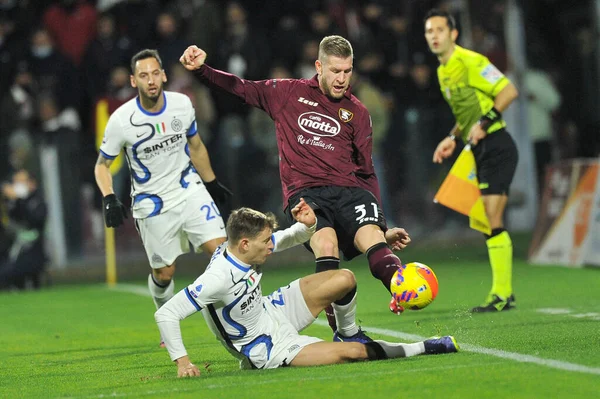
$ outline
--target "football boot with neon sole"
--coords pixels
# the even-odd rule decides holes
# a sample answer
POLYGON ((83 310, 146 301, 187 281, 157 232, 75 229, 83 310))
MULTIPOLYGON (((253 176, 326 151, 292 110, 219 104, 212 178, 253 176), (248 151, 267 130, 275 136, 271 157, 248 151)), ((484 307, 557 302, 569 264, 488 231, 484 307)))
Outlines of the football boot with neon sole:
POLYGON ((446 336, 442 337, 434 337, 424 341, 425 353, 428 354, 436 354, 453 353, 459 351, 459 346, 453 336, 446 336))

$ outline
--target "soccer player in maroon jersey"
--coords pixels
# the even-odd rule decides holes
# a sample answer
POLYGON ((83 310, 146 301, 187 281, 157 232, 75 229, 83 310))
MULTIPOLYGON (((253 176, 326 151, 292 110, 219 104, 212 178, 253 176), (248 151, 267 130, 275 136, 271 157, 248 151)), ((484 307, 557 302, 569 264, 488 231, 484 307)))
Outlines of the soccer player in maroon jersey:
MULTIPOLYGON (((318 218, 317 230, 310 240, 310 247, 316 258, 316 272, 339 268, 340 250, 348 261, 361 253, 366 253, 373 276, 381 281, 389 292, 392 278, 401 265, 401 260, 391 251, 404 248, 410 241, 408 233, 402 228, 388 229, 381 209, 380 192, 371 157, 372 145, 371 118, 366 108, 351 92, 349 84, 353 68, 353 50, 349 41, 340 36, 326 36, 320 43, 318 60, 315 61, 316 75, 311 79, 271 79, 260 81, 250 81, 205 65, 207 54, 196 46, 188 47, 180 59, 183 66, 194 73, 199 80, 211 87, 224 90, 239 97, 248 104, 264 110, 275 122, 280 161, 280 175, 283 188, 284 206, 288 212, 301 196, 313 208, 318 218)), ((333 303, 333 312, 327 312, 330 325, 334 331, 334 341, 353 340, 363 342, 371 340, 361 330, 355 333, 336 331, 335 317, 336 309, 342 310, 355 300, 356 290, 352 290, 343 298, 333 303)), ((392 298, 391 310, 398 313, 403 310, 392 298)))

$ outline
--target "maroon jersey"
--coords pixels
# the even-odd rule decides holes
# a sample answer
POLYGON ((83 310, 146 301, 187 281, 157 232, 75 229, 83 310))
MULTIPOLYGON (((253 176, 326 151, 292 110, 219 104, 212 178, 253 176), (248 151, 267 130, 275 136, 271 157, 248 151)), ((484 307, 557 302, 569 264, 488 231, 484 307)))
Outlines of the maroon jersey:
POLYGON ((340 100, 331 99, 320 90, 316 76, 311 79, 272 79, 260 81, 251 81, 242 79, 234 75, 204 65, 195 73, 199 79, 210 86, 220 88, 243 99, 246 103, 264 110, 275 122, 280 161, 279 165, 285 207, 291 195, 304 188, 331 185, 347 187, 361 187, 373 193, 381 205, 379 188, 372 161, 372 129, 370 116, 364 105, 348 90, 340 100))

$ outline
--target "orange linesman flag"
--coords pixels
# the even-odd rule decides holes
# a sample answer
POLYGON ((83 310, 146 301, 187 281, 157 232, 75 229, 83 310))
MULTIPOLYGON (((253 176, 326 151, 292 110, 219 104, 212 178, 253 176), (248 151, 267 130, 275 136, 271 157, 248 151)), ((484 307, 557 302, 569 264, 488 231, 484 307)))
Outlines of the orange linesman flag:
POLYGON ((471 146, 467 144, 459 155, 447 176, 441 185, 434 198, 434 202, 441 204, 453 210, 469 217, 470 227, 485 234, 491 234, 491 229, 489 221, 487 217, 482 199, 476 172, 475 158, 471 150, 471 146))

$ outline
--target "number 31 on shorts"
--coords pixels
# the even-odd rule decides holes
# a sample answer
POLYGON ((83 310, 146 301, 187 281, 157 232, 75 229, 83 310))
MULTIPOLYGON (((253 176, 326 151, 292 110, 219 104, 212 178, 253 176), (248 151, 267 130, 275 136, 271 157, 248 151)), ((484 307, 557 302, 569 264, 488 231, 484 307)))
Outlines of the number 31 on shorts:
POLYGON ((369 207, 365 204, 355 206, 355 211, 358 215, 355 219, 361 224, 367 221, 378 222, 378 206, 375 202, 371 202, 369 207), (371 209, 371 206, 373 211, 373 216, 368 215, 368 213, 371 209))

